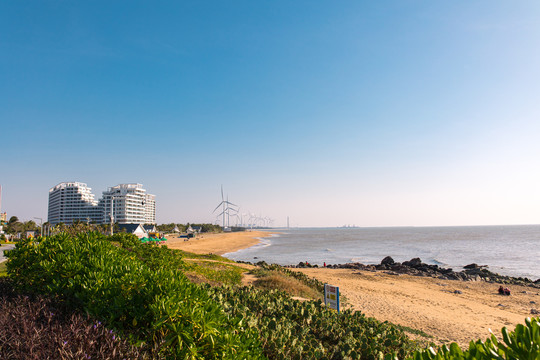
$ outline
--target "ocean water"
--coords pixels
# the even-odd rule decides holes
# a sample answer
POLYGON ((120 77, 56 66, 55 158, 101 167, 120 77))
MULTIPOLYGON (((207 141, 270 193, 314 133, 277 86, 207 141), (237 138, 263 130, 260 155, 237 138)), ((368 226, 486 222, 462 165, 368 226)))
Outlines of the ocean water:
POLYGON ((453 268, 456 272, 462 270, 463 266, 472 263, 487 265, 489 270, 503 275, 526 277, 533 280, 540 278, 540 225, 521 225, 517 226, 477 226, 455 227, 404 227, 382 228, 320 228, 270 229, 279 233, 269 238, 263 238, 261 243, 250 248, 224 255, 230 259, 254 262, 263 261, 284 265, 294 265, 301 261, 319 265, 358 262, 366 264, 377 264, 386 256, 390 256, 396 261, 402 262, 418 256, 425 263, 453 268))

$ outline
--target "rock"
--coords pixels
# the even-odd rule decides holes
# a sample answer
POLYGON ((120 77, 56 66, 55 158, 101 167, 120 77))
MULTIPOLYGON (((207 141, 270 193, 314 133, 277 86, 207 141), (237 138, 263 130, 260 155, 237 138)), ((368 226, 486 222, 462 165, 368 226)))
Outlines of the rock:
POLYGON ((393 265, 395 262, 392 257, 388 256, 387 256, 381 261, 381 265, 393 265))
POLYGON ((407 261, 403 262, 403 265, 413 267, 419 267, 423 264, 422 263, 420 258, 414 258, 409 261, 407 261))
POLYGON ((458 290, 454 290, 454 292, 452 293, 457 294, 462 294, 462 291, 458 290))
POLYGON ((531 309, 530 313, 532 314, 536 314, 534 315, 539 314, 540 314, 540 311, 535 309, 531 309))

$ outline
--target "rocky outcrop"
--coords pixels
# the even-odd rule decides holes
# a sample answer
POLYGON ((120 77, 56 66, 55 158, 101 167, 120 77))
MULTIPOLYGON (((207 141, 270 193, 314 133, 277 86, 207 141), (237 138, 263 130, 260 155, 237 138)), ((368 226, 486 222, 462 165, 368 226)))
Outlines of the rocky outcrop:
MULTIPOLYGON (((350 269, 369 271, 374 271, 381 270, 386 271, 394 275, 399 274, 404 274, 416 276, 426 276, 450 280, 475 281, 483 281, 506 284, 521 285, 540 288, 540 279, 533 281, 527 278, 506 276, 491 272, 487 269, 487 265, 470 264, 465 266, 463 270, 459 271, 455 271, 451 268, 444 268, 437 265, 432 265, 423 263, 420 258, 414 258, 403 263, 395 262, 389 255, 382 260, 380 264, 368 265, 360 263, 334 264, 336 265, 329 264, 325 267, 331 268, 350 269)), ((317 266, 301 262, 296 267, 315 267, 317 266)))

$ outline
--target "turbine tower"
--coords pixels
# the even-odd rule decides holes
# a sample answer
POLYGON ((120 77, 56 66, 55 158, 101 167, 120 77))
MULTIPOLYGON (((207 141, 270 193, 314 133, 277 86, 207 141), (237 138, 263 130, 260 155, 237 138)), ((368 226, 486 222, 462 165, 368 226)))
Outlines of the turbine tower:
POLYGON ((226 200, 223 193, 223 187, 221 184, 221 201, 214 210, 213 213, 221 207, 222 207, 222 212, 217 216, 222 216, 222 226, 224 230, 228 226, 229 226, 230 211, 239 211, 233 207, 238 207, 238 206, 228 201, 228 195, 226 200), (227 214, 227 226, 225 220, 227 214))

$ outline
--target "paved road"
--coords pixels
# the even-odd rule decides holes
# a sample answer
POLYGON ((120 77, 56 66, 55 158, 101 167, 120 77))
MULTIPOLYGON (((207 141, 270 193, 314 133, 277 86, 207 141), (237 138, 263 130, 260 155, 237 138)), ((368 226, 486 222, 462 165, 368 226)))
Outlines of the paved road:
POLYGON ((7 259, 4 255, 4 251, 7 250, 9 250, 15 248, 15 244, 8 244, 4 245, 1 245, 0 248, 0 262, 6 261, 7 259))

